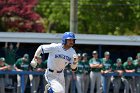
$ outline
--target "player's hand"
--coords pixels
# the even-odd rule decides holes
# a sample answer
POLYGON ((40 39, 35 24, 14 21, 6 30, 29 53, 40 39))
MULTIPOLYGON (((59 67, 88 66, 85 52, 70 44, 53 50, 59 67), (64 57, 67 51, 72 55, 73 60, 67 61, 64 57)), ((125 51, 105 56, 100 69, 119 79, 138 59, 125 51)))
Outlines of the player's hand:
POLYGON ((35 71, 41 72, 44 70, 41 68, 37 68, 37 70, 35 71))
POLYGON ((77 64, 78 62, 78 58, 77 54, 74 54, 73 56, 73 60, 74 60, 73 64, 77 64))
POLYGON ((24 70, 18 69, 16 70, 18 71, 22 71, 24 70))
POLYGON ((33 59, 30 64, 33 68, 36 68, 37 64, 37 61, 34 59, 33 59))
POLYGON ((7 67, 8 70, 12 70, 11 66, 9 64, 7 67))
POLYGON ((104 66, 101 64, 100 63, 99 68, 102 68, 104 66))

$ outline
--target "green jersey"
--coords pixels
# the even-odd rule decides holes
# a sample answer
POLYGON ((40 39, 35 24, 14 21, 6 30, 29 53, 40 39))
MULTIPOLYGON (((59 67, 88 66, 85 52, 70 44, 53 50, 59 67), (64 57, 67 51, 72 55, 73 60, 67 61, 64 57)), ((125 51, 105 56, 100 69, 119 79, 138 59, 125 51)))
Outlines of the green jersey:
POLYGON ((136 64, 135 67, 135 71, 136 73, 140 73, 140 64, 136 64))
POLYGON ((132 62, 130 66, 128 63, 129 62, 126 62, 123 64, 124 70, 131 70, 135 69, 135 66, 132 62))
POLYGON ((84 68, 84 72, 85 74, 89 74, 90 72, 90 68, 89 61, 85 61, 87 62, 83 62, 84 68))
MULTIPOLYGON (((120 65, 119 66, 116 62, 114 65, 113 63, 112 70, 112 71, 121 70, 123 71, 124 69, 122 64, 120 65)), ((119 76, 114 76, 114 78, 117 78, 121 76, 119 76)))
MULTIPOLYGON (((6 64, 5 62, 3 66, 0 65, 0 69, 2 67, 8 66, 7 62, 6 64)), ((0 78, 1 78, 5 76, 6 75, 2 75, 1 73, 0 78)))
POLYGON ((16 53, 18 49, 16 48, 12 49, 12 50, 5 48, 4 47, 6 57, 5 55, 5 57, 7 64, 12 65, 16 62, 16 53))
POLYGON ((74 73, 79 74, 83 74, 84 72, 84 63, 80 61, 79 60, 77 67, 77 71, 74 73))
POLYGON ((113 63, 112 69, 113 71, 118 70, 124 70, 123 65, 120 65, 120 66, 115 63, 114 65, 113 63))
POLYGON ((24 71, 28 71, 29 69, 29 67, 30 63, 28 62, 24 62, 22 58, 20 58, 16 61, 15 66, 19 69, 20 69, 24 71))
POLYGON ((138 59, 136 59, 133 61, 134 65, 137 65, 138 63, 138 59))
POLYGON ((106 71, 104 70, 108 70, 112 69, 113 64, 112 60, 108 59, 108 60, 105 58, 101 58, 103 59, 100 59, 103 65, 103 70, 106 71))
MULTIPOLYGON (((135 66, 132 62, 130 66, 128 63, 129 62, 124 62, 124 65, 123 63, 124 70, 131 70, 135 69, 135 66)), ((125 78, 129 79, 133 78, 130 76, 125 76, 125 78)))
MULTIPOLYGON (((89 64, 101 64, 101 60, 93 58, 92 57, 89 61, 89 64)), ((101 72, 102 68, 91 68, 91 71, 96 72, 101 72)))

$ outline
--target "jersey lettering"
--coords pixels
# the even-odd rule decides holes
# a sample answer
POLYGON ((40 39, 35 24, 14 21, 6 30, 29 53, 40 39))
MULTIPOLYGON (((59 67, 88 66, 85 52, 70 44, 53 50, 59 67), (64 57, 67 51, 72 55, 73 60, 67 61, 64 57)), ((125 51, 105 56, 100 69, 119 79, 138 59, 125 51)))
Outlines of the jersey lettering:
POLYGON ((71 58, 65 55, 61 54, 57 54, 56 53, 55 58, 61 58, 66 60, 69 61, 71 60, 71 58))

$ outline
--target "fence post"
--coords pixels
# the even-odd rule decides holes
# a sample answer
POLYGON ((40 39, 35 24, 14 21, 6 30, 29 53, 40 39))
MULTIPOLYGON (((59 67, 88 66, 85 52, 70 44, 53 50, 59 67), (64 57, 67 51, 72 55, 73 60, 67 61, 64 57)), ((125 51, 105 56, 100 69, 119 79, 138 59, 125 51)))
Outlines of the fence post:
POLYGON ((24 80, 24 74, 22 74, 24 73, 20 74, 21 80, 21 93, 24 93, 25 89, 24 80))
POLYGON ((106 82, 106 77, 107 76, 103 75, 103 93, 106 93, 106 88, 107 88, 106 86, 107 82, 106 84, 107 80, 106 82))

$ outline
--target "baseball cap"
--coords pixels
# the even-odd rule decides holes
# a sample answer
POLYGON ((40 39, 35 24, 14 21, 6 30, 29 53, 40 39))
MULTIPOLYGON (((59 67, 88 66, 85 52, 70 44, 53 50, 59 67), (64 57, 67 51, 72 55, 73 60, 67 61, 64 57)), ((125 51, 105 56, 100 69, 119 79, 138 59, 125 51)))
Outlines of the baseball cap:
POLYGON ((83 53, 82 56, 83 57, 87 57, 87 53, 83 53))
POLYGON ((3 57, 1 57, 0 60, 1 61, 5 62, 5 58, 3 57))
POLYGON ((80 57, 81 55, 81 53, 78 53, 77 56, 80 57))
POLYGON ((117 58, 116 62, 118 62, 116 63, 122 62, 121 58, 117 58))
POLYGON ((29 54, 24 54, 24 58, 29 59, 29 54))
POLYGON ((105 51, 104 55, 110 55, 110 52, 109 51, 105 51))
POLYGON ((133 58, 132 57, 128 57, 127 60, 128 61, 133 61, 133 58))
POLYGON ((92 53, 93 54, 97 54, 97 51, 94 50, 92 53))

